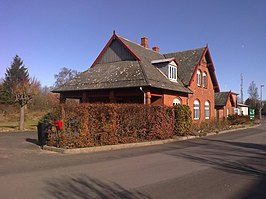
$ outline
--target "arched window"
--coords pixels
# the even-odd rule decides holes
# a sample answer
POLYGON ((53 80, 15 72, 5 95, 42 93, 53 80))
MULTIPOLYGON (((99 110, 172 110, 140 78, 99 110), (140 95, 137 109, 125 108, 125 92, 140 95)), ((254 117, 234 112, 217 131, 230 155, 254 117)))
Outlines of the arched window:
POLYGON ((195 99, 193 107, 194 111, 194 120, 198 120, 200 117, 200 103, 197 99, 196 101, 195 99))
POLYGON ((197 85, 200 86, 201 86, 201 71, 199 69, 197 72, 197 85))
POLYGON ((207 100, 205 103, 205 119, 209 119, 210 117, 210 104, 207 100))
POLYGON ((181 102, 178 98, 177 98, 173 100, 173 106, 175 106, 182 103, 181 102))
POLYGON ((204 71, 203 76, 203 87, 206 88, 207 88, 207 75, 204 71))

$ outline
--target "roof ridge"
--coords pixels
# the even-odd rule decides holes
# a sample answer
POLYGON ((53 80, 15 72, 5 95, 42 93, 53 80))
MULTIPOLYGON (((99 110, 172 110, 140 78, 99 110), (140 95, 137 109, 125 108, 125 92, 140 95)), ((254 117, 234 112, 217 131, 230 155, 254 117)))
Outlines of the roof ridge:
POLYGON ((149 48, 147 48, 143 46, 142 45, 132 41, 128 39, 121 36, 117 35, 118 37, 123 39, 129 42, 131 42, 131 43, 143 48, 144 49, 145 49, 157 54, 164 55, 162 54, 157 52, 149 48))
POLYGON ((208 47, 204 46, 206 47, 196 48, 194 48, 189 50, 179 51, 167 53, 161 54, 165 56, 166 55, 177 53, 181 53, 185 52, 198 50, 202 49, 206 49, 208 47))

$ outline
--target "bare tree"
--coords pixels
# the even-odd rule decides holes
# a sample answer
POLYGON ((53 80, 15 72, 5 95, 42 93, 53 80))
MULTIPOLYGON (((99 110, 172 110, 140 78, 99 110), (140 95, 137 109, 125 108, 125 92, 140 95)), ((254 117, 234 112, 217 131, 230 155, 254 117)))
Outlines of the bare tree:
POLYGON ((27 106, 27 105, 31 103, 34 96, 38 94, 39 91, 40 93, 40 83, 37 79, 33 78, 32 77, 29 81, 21 82, 20 83, 20 84, 14 86, 12 90, 12 92, 15 97, 15 102, 19 104, 20 108, 20 117, 19 128, 20 130, 24 130, 25 126, 25 110, 27 106))
POLYGON ((55 74, 54 77, 56 80, 54 84, 54 87, 57 88, 61 86, 67 82, 72 79, 80 73, 76 70, 73 70, 66 67, 63 67, 58 74, 55 74))
POLYGON ((254 81, 253 80, 250 84, 249 88, 248 89, 249 98, 247 99, 245 103, 251 107, 249 108, 255 109, 255 113, 258 114, 259 112, 260 105, 259 102, 259 98, 258 89, 254 81))

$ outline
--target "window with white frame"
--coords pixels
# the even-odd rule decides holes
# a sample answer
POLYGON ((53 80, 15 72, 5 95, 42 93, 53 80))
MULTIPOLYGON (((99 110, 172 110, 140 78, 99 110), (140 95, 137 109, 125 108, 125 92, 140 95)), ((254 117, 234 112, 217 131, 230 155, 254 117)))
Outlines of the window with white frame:
POLYGON ((170 80, 175 81, 177 80, 177 67, 171 64, 169 64, 168 67, 168 76, 170 80))
POLYGON ((210 117, 210 104, 207 100, 205 103, 205 119, 209 119, 210 117))
POLYGON ((203 76, 203 87, 206 88, 207 88, 207 75, 204 71, 203 76))
POLYGON ((199 120, 200 116, 200 103, 197 99, 196 101, 195 99, 193 107, 194 111, 194 120, 199 120))
POLYGON ((201 86, 201 71, 198 70, 197 73, 197 85, 200 86, 201 86))
POLYGON ((176 99, 173 100, 173 106, 175 106, 182 103, 181 102, 180 100, 176 98, 176 99))

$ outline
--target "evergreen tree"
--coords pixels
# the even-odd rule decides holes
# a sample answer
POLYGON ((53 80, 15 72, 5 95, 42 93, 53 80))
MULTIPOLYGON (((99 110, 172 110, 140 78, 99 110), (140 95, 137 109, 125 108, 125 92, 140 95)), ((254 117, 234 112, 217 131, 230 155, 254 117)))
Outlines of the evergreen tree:
POLYGON ((27 106, 32 100, 39 90, 40 87, 40 83, 34 78, 30 78, 29 75, 28 70, 23 63, 22 59, 17 55, 16 55, 13 60, 10 67, 6 71, 5 78, 3 84, 3 90, 7 93, 10 100, 14 103, 15 103, 19 104, 20 108, 20 114, 19 129, 24 131, 25 110, 27 106))
POLYGON ((26 83, 30 82, 28 81, 30 80, 28 71, 20 57, 17 55, 13 58, 13 62, 12 62, 10 67, 6 70, 5 77, 3 84, 2 90, 4 101, 6 104, 10 104, 15 103, 14 89, 19 87, 26 83))

